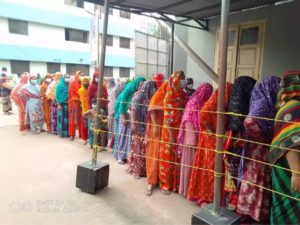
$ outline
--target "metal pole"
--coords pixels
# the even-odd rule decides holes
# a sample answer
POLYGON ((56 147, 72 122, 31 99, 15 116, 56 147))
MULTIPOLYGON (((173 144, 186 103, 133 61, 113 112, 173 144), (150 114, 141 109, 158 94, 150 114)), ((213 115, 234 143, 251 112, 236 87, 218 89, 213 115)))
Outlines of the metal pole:
MULTIPOLYGON (((100 125, 100 120, 99 116, 101 111, 100 105, 101 107, 102 88, 103 84, 104 70, 105 61, 106 45, 107 36, 108 18, 109 4, 109 0, 105 0, 105 2, 104 9, 105 7, 104 14, 103 29, 102 36, 101 53, 100 57, 99 70, 99 74, 98 91, 97 95, 96 114, 94 120, 95 122, 94 129, 99 129, 100 125)), ((92 162, 95 166, 97 163, 97 149, 95 146, 97 146, 98 134, 97 132, 94 132, 94 136, 93 145, 94 146, 92 155, 92 162)), ((98 12, 100 12, 99 9, 98 12)))
MULTIPOLYGON (((223 112, 225 111, 224 99, 225 95, 226 82, 227 64, 227 58, 228 36, 228 17, 230 5, 230 0, 222 0, 221 17, 221 23, 220 46, 220 62, 218 84, 219 84, 218 93, 218 103, 217 112, 223 112)), ((218 113, 217 116, 217 128, 216 132, 218 135, 216 141, 216 146, 217 152, 215 156, 215 169, 214 190, 214 194, 213 211, 219 215, 220 210, 222 181, 223 176, 220 176, 221 173, 223 173, 223 153, 218 153, 223 151, 223 146, 224 124, 224 114, 218 113)))
POLYGON ((100 37, 99 39, 100 35, 99 33, 100 25, 100 18, 101 16, 100 5, 96 5, 95 9, 96 21, 96 32, 95 30, 96 35, 96 39, 97 57, 96 56, 97 64, 94 66, 99 69, 100 61, 100 37))
POLYGON ((171 47, 170 62, 170 69, 169 74, 172 74, 173 72, 174 64, 173 66, 174 62, 174 39, 175 29, 175 25, 176 24, 172 23, 172 27, 171 38, 171 47))

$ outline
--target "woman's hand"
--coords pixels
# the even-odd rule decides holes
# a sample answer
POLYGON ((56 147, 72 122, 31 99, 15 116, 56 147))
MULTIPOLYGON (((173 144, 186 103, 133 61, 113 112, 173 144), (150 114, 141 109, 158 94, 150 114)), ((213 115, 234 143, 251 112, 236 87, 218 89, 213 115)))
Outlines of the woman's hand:
POLYGON ((300 194, 300 174, 292 173, 291 182, 291 191, 296 193, 300 194))

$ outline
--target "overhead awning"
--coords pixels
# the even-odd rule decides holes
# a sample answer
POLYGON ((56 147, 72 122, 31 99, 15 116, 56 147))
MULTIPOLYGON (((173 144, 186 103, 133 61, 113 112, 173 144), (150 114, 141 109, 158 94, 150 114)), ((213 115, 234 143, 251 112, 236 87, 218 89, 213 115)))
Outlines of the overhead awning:
MULTIPOLYGON (((171 22, 182 23, 191 20, 197 21, 201 29, 207 29, 207 25, 205 23, 209 18, 220 15, 221 9, 221 0, 110 0, 110 6, 116 8, 129 11, 135 13, 141 14, 150 13, 156 13, 160 15, 160 19, 166 20, 171 22), (184 19, 175 21, 167 15, 172 15, 184 19)), ((243 10, 265 6, 274 4, 278 2, 282 2, 284 0, 231 0, 230 8, 230 12, 238 12, 243 10)), ((102 5, 104 4, 104 0, 84 0, 86 1, 102 5)))

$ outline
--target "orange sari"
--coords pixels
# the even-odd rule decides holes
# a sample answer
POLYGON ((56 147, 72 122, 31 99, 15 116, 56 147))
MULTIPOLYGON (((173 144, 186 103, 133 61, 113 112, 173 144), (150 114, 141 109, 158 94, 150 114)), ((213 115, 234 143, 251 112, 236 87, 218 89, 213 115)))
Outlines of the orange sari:
MULTIPOLYGON (((198 204, 212 202, 213 198, 214 180, 214 174, 212 171, 214 170, 215 160, 216 138, 215 134, 216 132, 217 114, 212 112, 217 112, 218 93, 217 89, 204 105, 201 109, 199 114, 200 128, 200 132, 198 142, 198 148, 194 160, 189 186, 187 197, 189 200, 197 202, 198 204), (212 135, 207 134, 212 132, 212 135)), ((228 104, 231 84, 227 82, 226 87, 225 99, 225 103, 226 109, 228 104)))
POLYGON ((167 91, 167 87, 168 83, 167 82, 162 85, 152 97, 148 109, 148 117, 146 135, 146 168, 147 178, 148 184, 154 185, 158 185, 158 181, 159 173, 158 175, 159 161, 159 154, 160 144, 161 128, 163 124, 163 102, 167 91), (151 116, 152 113, 155 113, 156 123, 159 127, 155 130, 154 122, 151 116))
POLYGON ((47 99, 46 92, 49 85, 46 81, 47 78, 51 78, 53 77, 49 74, 47 74, 44 79, 42 84, 41 85, 41 96, 42 104, 44 115, 44 119, 47 127, 47 131, 51 132, 51 126, 50 109, 50 101, 52 100, 47 99))
POLYGON ((178 191, 179 183, 179 166, 175 164, 179 162, 179 158, 177 154, 177 140, 179 129, 185 106, 188 100, 188 97, 181 87, 180 84, 180 72, 174 72, 170 78, 168 83, 167 92, 164 101, 164 119, 162 131, 161 140, 162 141, 160 150, 159 155, 160 160, 159 165, 159 172, 160 188, 164 190, 171 191, 178 191))

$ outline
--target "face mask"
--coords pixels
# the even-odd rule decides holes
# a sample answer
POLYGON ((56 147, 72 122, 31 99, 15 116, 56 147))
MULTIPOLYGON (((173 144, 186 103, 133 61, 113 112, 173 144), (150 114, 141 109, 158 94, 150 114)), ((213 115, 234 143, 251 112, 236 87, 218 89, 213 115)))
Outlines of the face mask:
POLYGON ((37 82, 37 80, 31 80, 31 84, 35 85, 37 82))
POLYGON ((44 80, 48 83, 49 83, 53 80, 50 78, 48 78, 44 80))
POLYGON ((186 80, 180 80, 180 84, 181 88, 185 88, 186 86, 186 80))
POLYGON ((65 82, 68 83, 70 83, 70 78, 65 78, 65 82))
POLYGON ((83 84, 83 86, 87 89, 89 86, 89 84, 83 84))
POLYGON ((98 83, 99 82, 99 78, 97 78, 94 80, 98 83))
POLYGON ((187 86, 188 89, 193 89, 193 84, 190 84, 188 85, 187 86))

